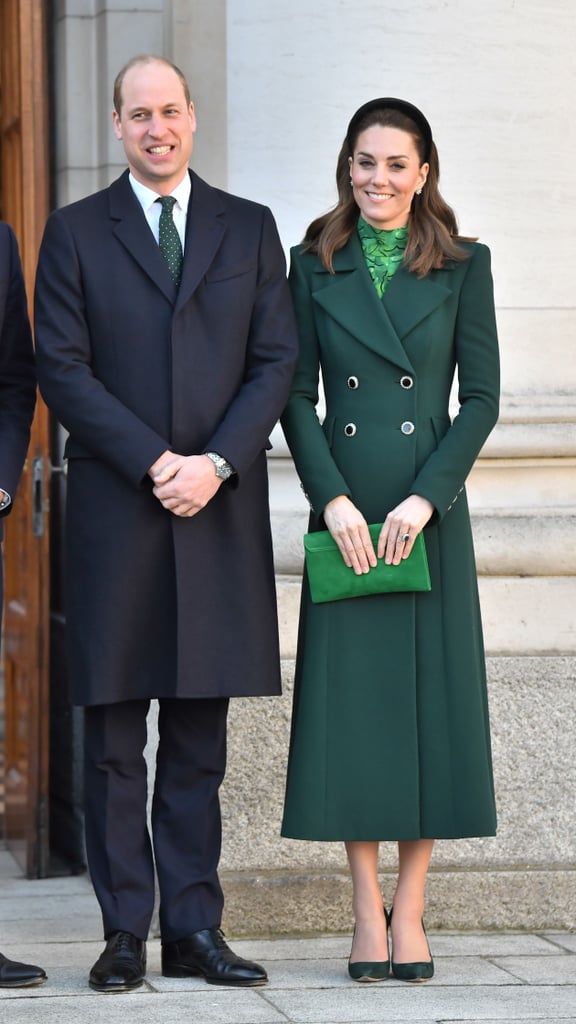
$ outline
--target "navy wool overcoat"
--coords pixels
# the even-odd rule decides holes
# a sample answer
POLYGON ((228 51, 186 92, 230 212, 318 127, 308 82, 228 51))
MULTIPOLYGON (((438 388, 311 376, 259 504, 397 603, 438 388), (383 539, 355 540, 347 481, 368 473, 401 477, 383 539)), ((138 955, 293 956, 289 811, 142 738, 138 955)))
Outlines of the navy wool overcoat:
POLYGON ((69 433, 66 449, 69 467, 67 509, 67 612, 72 700, 78 704, 97 704, 152 697, 219 697, 278 693, 279 685, 278 637, 266 470, 267 438, 285 403, 293 370, 297 343, 283 255, 272 215, 266 208, 212 188, 193 172, 182 279, 177 290, 125 173, 107 189, 50 215, 41 249, 36 288, 36 328, 39 377, 44 398, 69 433), (179 518, 163 508, 153 494, 147 470, 167 448, 185 456, 215 450, 237 470, 205 508, 192 518, 179 518))

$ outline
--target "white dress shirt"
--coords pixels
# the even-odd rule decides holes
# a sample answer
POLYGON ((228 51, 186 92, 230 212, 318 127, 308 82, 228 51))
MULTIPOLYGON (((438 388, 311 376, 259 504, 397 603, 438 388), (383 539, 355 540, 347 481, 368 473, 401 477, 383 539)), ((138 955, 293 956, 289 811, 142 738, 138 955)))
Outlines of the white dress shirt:
MULTIPOLYGON (((142 208, 147 221, 157 243, 159 243, 159 222, 161 211, 161 204, 157 202, 159 194, 141 183, 130 173, 129 178, 130 184, 142 208)), ((191 185, 190 174, 186 172, 184 178, 170 193, 176 200, 173 209, 173 219, 179 235, 182 246, 182 251, 184 251, 187 212, 191 191, 191 185)))

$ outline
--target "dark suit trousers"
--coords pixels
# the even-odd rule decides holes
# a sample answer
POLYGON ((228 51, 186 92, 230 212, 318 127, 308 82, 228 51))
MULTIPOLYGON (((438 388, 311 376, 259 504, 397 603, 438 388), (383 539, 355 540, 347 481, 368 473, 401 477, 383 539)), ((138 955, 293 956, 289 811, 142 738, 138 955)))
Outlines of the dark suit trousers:
POLYGON ((217 873, 221 844, 221 821, 218 791, 225 773, 227 699, 160 699, 159 704, 159 739, 152 809, 152 841, 147 824, 147 772, 143 753, 147 738, 146 719, 150 701, 144 700, 85 707, 85 803, 87 856, 92 882, 102 911, 105 937, 117 930, 128 931, 143 940, 147 937, 154 906, 154 859, 160 891, 160 921, 162 941, 172 941, 198 930, 220 925, 224 900, 217 873))

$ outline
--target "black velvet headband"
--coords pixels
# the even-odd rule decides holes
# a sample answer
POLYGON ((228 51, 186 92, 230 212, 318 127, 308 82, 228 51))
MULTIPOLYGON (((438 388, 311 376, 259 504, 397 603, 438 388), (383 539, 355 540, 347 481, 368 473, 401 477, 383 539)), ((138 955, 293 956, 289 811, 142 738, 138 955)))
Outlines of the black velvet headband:
POLYGON ((432 148, 432 133, 430 125, 423 113, 414 105, 401 99, 390 97, 384 97, 371 100, 364 104, 355 112, 350 121, 346 136, 351 156, 353 147, 353 140, 359 124, 367 114, 377 110, 391 109, 400 112, 413 121, 418 128, 424 141, 424 162, 429 162, 432 148))

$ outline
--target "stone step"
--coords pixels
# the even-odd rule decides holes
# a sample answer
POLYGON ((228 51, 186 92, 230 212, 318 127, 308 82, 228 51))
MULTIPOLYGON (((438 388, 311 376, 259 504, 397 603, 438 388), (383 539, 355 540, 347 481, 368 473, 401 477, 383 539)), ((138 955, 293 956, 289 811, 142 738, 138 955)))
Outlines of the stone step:
MULTIPOLYGON (((480 575, 493 576, 576 576, 576 504, 563 507, 486 507, 470 506, 478 571, 480 575)), ((307 528, 307 514, 300 510, 277 509, 272 511, 272 525, 277 574, 301 576, 303 562, 303 546, 302 537, 307 528)))
MULTIPOLYGON (((504 574, 500 576, 479 575, 479 589, 484 629, 484 639, 487 654, 502 655, 576 655, 576 575, 552 575, 530 576, 504 574)), ((301 584, 300 576, 283 575, 276 578, 279 616, 281 651, 283 658, 295 658, 296 650, 301 584)), ((566 554, 568 561, 574 556, 566 554)))
MULTIPOLYGON (((428 929, 467 930, 524 929, 573 929, 574 921, 571 909, 576 904, 576 872, 569 870, 489 870, 445 871, 432 868, 427 880, 426 923, 428 929)), ((351 932, 353 924, 351 904, 352 892, 348 871, 330 872, 311 871, 302 873, 223 872, 221 877, 225 894, 224 929, 228 934, 239 936, 287 935, 351 932)), ((392 872, 379 875, 385 903, 390 907, 397 879, 392 872)))

